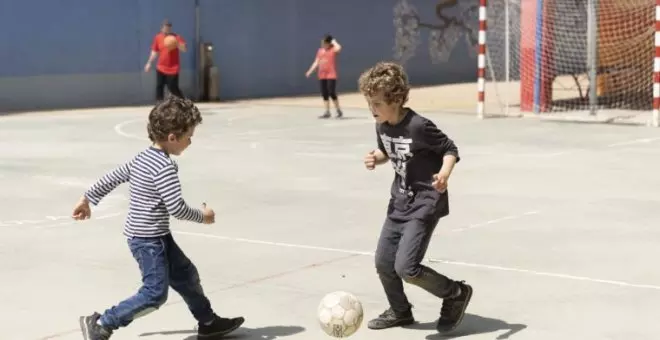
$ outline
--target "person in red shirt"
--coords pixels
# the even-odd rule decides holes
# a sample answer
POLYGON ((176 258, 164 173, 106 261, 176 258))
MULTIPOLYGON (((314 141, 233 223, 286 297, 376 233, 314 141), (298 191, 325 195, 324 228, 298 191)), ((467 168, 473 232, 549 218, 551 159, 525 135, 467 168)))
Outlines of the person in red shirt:
POLYGON ((186 52, 186 41, 179 35, 172 32, 172 25, 170 21, 166 19, 161 26, 161 30, 153 39, 150 56, 144 68, 145 72, 149 72, 152 64, 158 57, 156 68, 157 79, 156 92, 156 100, 160 102, 164 97, 164 88, 166 84, 170 93, 175 96, 184 97, 179 87, 180 52, 186 52), (176 37, 178 44, 177 48, 170 50, 165 46, 164 41, 166 37, 170 35, 176 37))
POLYGON ((310 76, 318 66, 318 76, 320 83, 321 94, 323 98, 325 109, 325 113, 318 118, 327 118, 331 117, 329 109, 329 99, 332 99, 334 105, 337 111, 337 118, 341 118, 343 114, 340 108, 336 92, 337 75, 336 62, 336 56, 342 49, 341 45, 330 35, 326 35, 321 42, 321 46, 318 50, 314 61, 306 73, 306 78, 310 76))

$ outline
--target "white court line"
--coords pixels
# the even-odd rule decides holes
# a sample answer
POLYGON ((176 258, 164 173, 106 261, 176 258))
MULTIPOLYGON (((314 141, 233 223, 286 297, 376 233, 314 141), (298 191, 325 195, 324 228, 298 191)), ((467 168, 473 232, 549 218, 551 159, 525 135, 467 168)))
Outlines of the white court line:
POLYGON ((313 152, 294 152, 294 155, 297 156, 309 158, 313 158, 336 159, 353 160, 362 161, 362 155, 350 154, 333 153, 313 152))
POLYGON ((357 121, 352 122, 334 123, 329 123, 309 125, 294 126, 290 127, 282 128, 259 130, 251 130, 230 134, 233 136, 254 136, 261 135, 269 133, 290 132, 295 131, 306 129, 310 129, 322 127, 328 128, 352 126, 356 125, 373 124, 373 122, 357 121))
POLYGON ((590 282, 595 283, 599 283, 631 288, 649 289, 656 290, 660 290, 660 286, 645 284, 639 284, 620 281, 610 280, 564 274, 538 271, 516 268, 505 267, 501 266, 481 264, 470 263, 458 261, 453 261, 433 259, 429 259, 429 262, 434 263, 441 263, 453 265, 471 267, 501 271, 517 272, 539 276, 544 276, 565 279, 590 282))
POLYGON ((614 143, 607 145, 608 148, 612 148, 616 147, 632 145, 649 143, 655 141, 660 140, 660 137, 656 137, 652 138, 644 138, 627 141, 620 142, 614 143))
MULTIPOLYGON (((83 222, 79 221, 73 220, 71 216, 46 216, 45 219, 35 220, 20 220, 4 221, 0 221, 0 227, 11 227, 32 226, 36 229, 52 228, 55 227, 71 225, 73 224, 83 222), (66 220, 66 222, 63 222, 45 225, 41 223, 59 221, 66 220)), ((92 216, 91 220, 101 220, 116 217, 121 215, 121 213, 109 213, 96 216, 92 216)))
POLYGON ((131 134, 123 131, 123 127, 127 125, 135 122, 144 121, 144 118, 140 119, 133 119, 125 121, 119 123, 114 126, 114 131, 119 135, 126 138, 139 140, 144 141, 149 141, 149 139, 145 137, 142 137, 131 134))
MULTIPOLYGON (((372 124, 374 122, 367 120, 360 120, 348 122, 331 122, 320 124, 297 126, 276 129, 254 130, 249 130, 231 134, 233 136, 262 136, 268 133, 273 133, 297 131, 303 129, 323 127, 329 128, 334 127, 341 127, 357 125, 372 124)), ((135 122, 142 121, 142 119, 133 119, 117 123, 114 127, 115 132, 122 137, 145 141, 149 141, 148 138, 134 135, 126 132, 122 129, 127 125, 135 122)), ((598 150, 598 146, 594 148, 573 149, 548 153, 538 153, 530 156, 534 157, 550 158, 573 154, 581 152, 598 150)), ((648 143, 660 140, 660 137, 655 137, 651 138, 643 138, 613 143, 604 146, 609 149, 624 146, 648 143)), ((246 119, 260 116, 257 114, 248 114, 236 116, 226 118, 230 126, 232 121, 246 119)), ((519 157, 529 157, 530 155, 523 154, 519 157)))
MULTIPOLYGON (((367 124, 373 124, 373 121, 363 120, 358 121, 344 122, 337 122, 291 127, 275 129, 255 130, 251 130, 230 134, 233 136, 251 136, 260 135, 266 133, 296 131, 301 129, 323 127, 338 127, 367 124)), ((114 131, 119 135, 126 138, 144 141, 149 141, 147 137, 137 136, 124 131, 124 126, 134 123, 143 121, 146 119, 142 118, 140 119, 132 119, 120 122, 114 126, 114 131)), ((228 125, 232 125, 232 122, 245 119, 259 117, 260 115, 255 113, 253 114, 248 113, 240 115, 226 117, 228 125)), ((214 115, 213 117, 220 117, 214 115)))
MULTIPOLYGON (((484 269, 522 273, 526 274, 572 280, 612 285, 629 288, 660 290, 660 286, 655 285, 631 283, 627 282, 594 278, 588 277, 563 274, 500 266, 438 259, 428 258, 424 262, 435 263, 440 263, 459 266, 470 267, 484 269)), ((244 243, 302 249, 333 252, 369 256, 374 256, 374 252, 361 251, 345 249, 286 243, 230 237, 210 234, 182 231, 172 231, 172 233, 190 236, 244 243)))
MULTIPOLYGON (((66 226, 84 222, 86 221, 81 221, 71 220, 71 221, 55 224, 37 226, 36 229, 42 229, 53 228, 62 226, 66 226)), ((121 213, 111 213, 109 214, 101 215, 94 217, 94 216, 89 220, 102 220, 111 218, 116 217, 121 215, 121 213)))
POLYGON ((360 255, 373 256, 374 252, 356 251, 337 248, 324 247, 277 242, 266 241, 231 237, 209 234, 192 232, 182 231, 172 231, 172 233, 177 234, 222 240, 235 242, 257 244, 292 248, 314 250, 360 255))
POLYGON ((455 232, 459 232, 476 228, 478 228, 494 224, 505 221, 518 219, 526 216, 535 215, 541 212, 536 210, 534 211, 530 211, 519 214, 506 216, 500 218, 494 219, 479 223, 473 224, 463 227, 452 229, 449 231, 455 232))

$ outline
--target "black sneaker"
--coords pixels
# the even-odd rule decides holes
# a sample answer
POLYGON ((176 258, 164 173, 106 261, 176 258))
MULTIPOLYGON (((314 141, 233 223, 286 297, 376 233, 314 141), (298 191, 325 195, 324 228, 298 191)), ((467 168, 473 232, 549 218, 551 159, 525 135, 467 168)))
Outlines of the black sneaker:
POLYGON ((441 311, 441 315, 437 323, 436 328, 438 332, 449 332, 453 330, 461 323, 468 305, 472 296, 473 288, 462 281, 457 283, 460 288, 460 294, 456 297, 448 298, 444 299, 441 311))
POLYGON ((336 118, 341 119, 343 116, 343 112, 341 110, 337 110, 336 114, 336 118))
POLYGON ((319 116, 320 119, 326 119, 331 117, 331 115, 330 111, 326 111, 323 115, 319 116))
POLYGON ((235 330, 239 328, 245 321, 243 317, 230 318, 222 318, 214 314, 215 319, 213 321, 210 325, 205 325, 200 323, 198 326, 198 335, 197 335, 199 339, 205 339, 218 336, 223 336, 230 333, 235 330))
POLYGON ((108 340, 112 334, 112 330, 107 329, 99 324, 98 321, 101 315, 95 312, 95 313, 89 316, 80 316, 79 321, 82 333, 85 340, 108 340))
POLYGON ((371 329, 377 330, 400 326, 412 325, 415 321, 411 311, 406 312, 401 315, 396 315, 392 308, 388 308, 386 311, 381 314, 376 318, 369 321, 368 324, 368 328, 371 329))

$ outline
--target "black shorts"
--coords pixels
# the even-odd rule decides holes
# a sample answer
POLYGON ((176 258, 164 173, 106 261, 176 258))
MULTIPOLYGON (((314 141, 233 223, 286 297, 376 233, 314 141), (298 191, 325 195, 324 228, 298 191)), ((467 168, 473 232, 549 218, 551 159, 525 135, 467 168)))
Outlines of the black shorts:
POLYGON ((336 89, 336 79, 320 79, 320 84, 321 94, 324 100, 326 101, 330 98, 334 99, 332 100, 337 100, 336 89))

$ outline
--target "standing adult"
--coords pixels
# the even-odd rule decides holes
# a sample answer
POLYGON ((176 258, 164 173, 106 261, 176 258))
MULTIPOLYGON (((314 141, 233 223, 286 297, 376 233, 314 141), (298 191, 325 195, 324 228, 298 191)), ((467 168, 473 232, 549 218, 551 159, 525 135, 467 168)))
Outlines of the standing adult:
POLYGON ((175 96, 184 97, 179 87, 180 57, 180 52, 186 52, 186 42, 181 36, 173 32, 171 23, 167 18, 162 23, 160 31, 153 39, 151 46, 151 54, 144 68, 145 72, 149 72, 152 64, 158 57, 156 68, 157 79, 156 92, 156 101, 162 101, 164 97, 164 88, 166 84, 169 92, 175 96), (166 46, 165 39, 168 36, 174 36, 177 40, 177 46, 171 49, 166 46))

